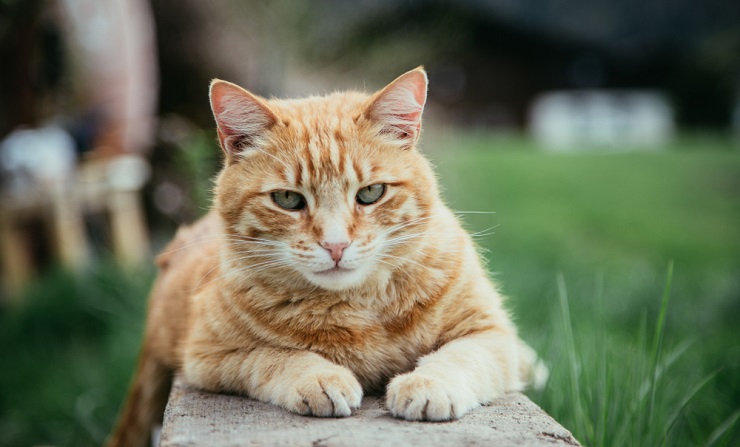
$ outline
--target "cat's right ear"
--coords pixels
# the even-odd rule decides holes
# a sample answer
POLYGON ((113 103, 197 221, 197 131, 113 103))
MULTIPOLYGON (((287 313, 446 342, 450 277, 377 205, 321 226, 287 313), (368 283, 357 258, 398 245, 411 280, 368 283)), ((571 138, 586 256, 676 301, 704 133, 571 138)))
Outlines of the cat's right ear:
POLYGON ((371 97, 369 105, 366 110, 366 116, 380 124, 383 133, 394 136, 404 149, 412 147, 418 139, 421 129, 421 120, 427 94, 427 76, 423 67, 419 67, 402 75, 371 97))
POLYGON ((225 81, 216 79, 211 82, 210 89, 210 103, 216 121, 218 134, 221 146, 225 154, 227 164, 234 162, 237 157, 247 152, 258 144, 260 139, 278 120, 277 116, 269 107, 264 100, 236 85, 225 81))

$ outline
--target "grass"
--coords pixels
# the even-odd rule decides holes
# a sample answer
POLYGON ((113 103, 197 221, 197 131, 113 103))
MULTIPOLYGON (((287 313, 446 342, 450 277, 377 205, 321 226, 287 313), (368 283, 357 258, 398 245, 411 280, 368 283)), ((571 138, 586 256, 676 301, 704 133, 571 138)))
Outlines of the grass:
POLYGON ((523 335, 551 365, 551 377, 546 390, 529 394, 586 445, 736 445, 740 440, 736 431, 740 395, 740 340, 736 320, 740 306, 740 155, 720 139, 688 138, 671 151, 553 154, 538 152, 525 140, 456 135, 432 137, 429 151, 437 165, 448 202, 456 210, 492 211, 496 214, 463 214, 472 233, 494 227, 495 234, 478 240, 496 280, 501 284, 523 335), (670 263, 672 276, 666 288, 666 268, 670 263))
POLYGON ((154 273, 152 268, 136 271, 123 271, 111 264, 103 263, 78 276, 62 271, 51 271, 28 289, 18 304, 0 312, 0 387, 0 446, 48 445, 87 446, 101 445, 111 426, 127 388, 137 352, 143 325, 145 298, 154 273))
MULTIPOLYGON (((736 328, 740 309, 740 154, 717 138, 684 138, 667 152, 584 153, 559 155, 536 152, 528 140, 477 135, 443 135, 427 139, 426 149, 436 163, 448 202, 459 211, 492 211, 496 214, 463 214, 467 226, 475 233, 493 227, 494 234, 477 238, 496 280, 501 284, 523 335, 550 365, 551 377, 544 390, 530 392, 531 397, 588 446, 615 445, 739 445, 740 335, 736 328)), ((79 276, 51 271, 30 288, 19 304, 0 311, 0 445, 99 445, 112 423, 126 388, 138 348, 145 298, 154 270, 124 271, 104 263, 79 276)))

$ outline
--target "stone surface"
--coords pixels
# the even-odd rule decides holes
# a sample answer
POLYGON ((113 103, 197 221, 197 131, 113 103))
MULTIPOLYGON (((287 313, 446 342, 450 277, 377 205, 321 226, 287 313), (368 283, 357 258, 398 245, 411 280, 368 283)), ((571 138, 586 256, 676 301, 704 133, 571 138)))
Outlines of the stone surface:
POLYGON ((173 386, 165 414, 160 447, 187 446, 303 446, 320 447, 343 446, 482 446, 487 445, 504 446, 529 446, 580 445, 571 434, 521 393, 511 393, 486 406, 473 410, 458 421, 441 423, 411 422, 394 419, 384 407, 382 398, 366 396, 360 410, 349 418, 318 418, 296 415, 277 407, 240 396, 212 394, 194 389, 178 377, 173 386))

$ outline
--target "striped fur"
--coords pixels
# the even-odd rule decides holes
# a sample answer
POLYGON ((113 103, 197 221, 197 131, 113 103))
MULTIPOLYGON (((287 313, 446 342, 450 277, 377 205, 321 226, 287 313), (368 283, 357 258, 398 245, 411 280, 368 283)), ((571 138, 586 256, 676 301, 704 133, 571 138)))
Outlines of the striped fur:
MULTIPOLYGON (((441 200, 432 166, 416 148, 426 93, 426 75, 421 68, 407 73, 373 96, 352 92, 294 100, 264 100, 222 80, 212 83, 211 100, 227 162, 217 179, 214 209, 202 220, 181 231, 159 260, 161 272, 152 294, 144 353, 169 370, 181 370, 190 383, 211 391, 241 393, 298 413, 319 416, 349 416, 360 404, 363 393, 386 393, 388 409, 394 416, 411 420, 451 420, 507 391, 521 389, 532 376, 536 355, 520 339, 502 304, 502 298, 484 271, 472 240, 441 200), (272 201, 271 191, 291 190, 304 195, 306 207, 298 211, 285 210, 272 201), (375 184, 386 184, 385 193, 376 203, 365 206, 355 201, 359 189, 375 184)), ((134 403, 129 403, 111 445, 143 445, 135 442, 114 442, 126 434, 128 413, 138 414, 134 403)), ((132 398, 146 384, 135 378, 132 398)))

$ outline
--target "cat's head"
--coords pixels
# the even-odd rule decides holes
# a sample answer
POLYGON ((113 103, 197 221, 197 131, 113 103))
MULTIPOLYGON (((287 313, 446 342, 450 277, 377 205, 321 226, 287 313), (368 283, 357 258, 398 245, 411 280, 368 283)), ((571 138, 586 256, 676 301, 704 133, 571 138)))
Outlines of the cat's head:
POLYGON ((286 283, 308 283, 330 290, 343 290, 359 286, 372 277, 388 277, 389 271, 417 261, 419 241, 430 228, 430 217, 439 200, 433 172, 426 160, 415 148, 421 129, 421 117, 426 98, 427 78, 423 69, 418 68, 403 75, 373 95, 351 92, 294 100, 266 100, 230 83, 218 80, 211 84, 210 96, 221 145, 225 155, 225 165, 217 180, 215 205, 225 222, 227 249, 226 259, 232 270, 240 269, 247 274, 261 274, 286 283))

